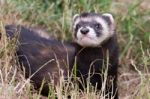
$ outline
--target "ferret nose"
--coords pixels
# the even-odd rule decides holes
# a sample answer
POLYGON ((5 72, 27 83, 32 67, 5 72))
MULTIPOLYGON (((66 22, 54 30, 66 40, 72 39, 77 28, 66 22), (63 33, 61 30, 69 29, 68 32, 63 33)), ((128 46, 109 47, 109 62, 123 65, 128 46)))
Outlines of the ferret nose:
POLYGON ((83 28, 79 31, 83 34, 86 35, 89 31, 89 29, 87 28, 83 28))

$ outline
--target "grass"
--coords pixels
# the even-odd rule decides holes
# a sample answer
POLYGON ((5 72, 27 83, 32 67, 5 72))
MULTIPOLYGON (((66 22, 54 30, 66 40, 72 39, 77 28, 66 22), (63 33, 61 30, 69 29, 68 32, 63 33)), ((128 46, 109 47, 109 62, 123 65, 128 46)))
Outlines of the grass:
MULTIPOLYGON (((94 11, 100 13, 108 12, 112 13, 114 17, 116 22, 117 32, 120 50, 120 63, 118 79, 119 89, 120 98, 131 99, 150 99, 150 76, 149 72, 150 68, 150 27, 149 29, 150 21, 150 12, 148 6, 143 6, 144 2, 146 2, 146 4, 150 4, 149 0, 119 0, 117 3, 117 0, 56 0, 0 0, 0 30, 2 34, 0 44, 0 97, 9 99, 14 97, 21 98, 31 98, 35 99, 40 96, 34 92, 32 93, 29 89, 33 86, 27 81, 29 80, 24 79, 23 74, 20 70, 17 69, 17 62, 14 55, 16 46, 15 47, 16 42, 15 40, 11 41, 6 38, 5 32, 3 29, 3 24, 21 24, 27 26, 35 27, 39 27, 45 29, 50 33, 60 40, 71 40, 71 21, 74 14, 83 12, 84 11, 94 11), (130 1, 129 3, 125 1, 130 1), (18 92, 19 88, 21 90, 18 92)), ((74 99, 79 99, 83 94, 85 98, 92 99, 96 99, 97 96, 94 90, 92 92, 89 88, 89 91, 85 92, 81 95, 78 90, 77 86, 73 85, 75 90, 71 90, 71 94, 74 99)), ((58 88, 56 92, 58 92, 57 95, 61 95, 57 97, 62 97, 66 98, 67 95, 61 96, 64 92, 63 88, 58 88)), ((51 91, 53 97, 55 92, 51 91)))

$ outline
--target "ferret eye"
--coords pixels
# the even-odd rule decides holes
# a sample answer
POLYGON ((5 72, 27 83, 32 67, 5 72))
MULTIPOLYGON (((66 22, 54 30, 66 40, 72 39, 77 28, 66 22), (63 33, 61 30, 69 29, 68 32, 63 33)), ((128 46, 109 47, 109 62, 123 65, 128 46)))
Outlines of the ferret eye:
POLYGON ((102 28, 101 27, 101 24, 97 23, 96 25, 95 23, 95 28, 98 29, 102 28))
POLYGON ((79 24, 77 24, 76 27, 78 29, 82 26, 79 24))

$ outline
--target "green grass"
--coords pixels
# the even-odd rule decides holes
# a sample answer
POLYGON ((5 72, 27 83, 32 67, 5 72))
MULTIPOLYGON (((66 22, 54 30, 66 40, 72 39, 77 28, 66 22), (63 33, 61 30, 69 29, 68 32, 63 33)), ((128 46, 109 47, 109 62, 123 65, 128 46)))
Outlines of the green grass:
MULTIPOLYGON (((32 95, 29 91, 30 85, 23 85, 26 81, 21 74, 19 76, 17 72, 20 72, 14 68, 17 65, 14 54, 15 47, 15 40, 12 42, 8 40, 5 36, 3 28, 3 24, 9 24, 13 23, 18 24, 22 24, 27 26, 44 28, 50 33, 60 40, 67 40, 71 41, 72 32, 71 29, 72 18, 74 14, 80 13, 85 11, 87 12, 92 11, 102 13, 108 12, 112 13, 115 19, 116 23, 116 28, 120 50, 120 59, 119 76, 118 74, 119 80, 119 87, 120 97, 128 96, 132 99, 150 99, 150 77, 149 73, 150 67, 150 27, 149 29, 150 23, 150 10, 147 8, 144 9, 141 7, 142 1, 145 2, 149 0, 133 0, 128 4, 125 3, 126 0, 120 0, 120 2, 114 1, 116 0, 0 0, 0 21, 4 23, 2 24, 0 29, 3 34, 2 36, 3 40, 1 40, 0 45, 0 74, 1 78, 0 83, 0 97, 3 97, 3 93, 1 90, 6 87, 6 83, 10 87, 11 93, 7 90, 5 91, 9 93, 8 97, 14 97, 12 93, 14 93, 15 93, 14 89, 20 82, 20 86, 24 86, 23 90, 19 94, 15 94, 18 98, 22 97, 26 97, 28 96, 36 99, 36 95, 32 95), (5 75, 15 74, 12 76, 5 76, 5 75), (11 71, 17 71, 14 73, 11 71), (3 5, 2 1, 4 1, 3 5), (21 76, 21 80, 19 79, 21 76), (10 83, 8 82, 13 81, 10 83), (25 93, 25 95, 22 94, 25 93)), ((78 92, 78 88, 75 87, 75 90, 72 90, 72 96, 76 99, 80 98, 80 93, 78 92)), ((97 98, 93 90, 90 94, 84 93, 85 97, 89 97, 89 94, 95 98, 88 98, 91 99, 97 98)), ((54 92, 50 92, 53 94, 54 92)))

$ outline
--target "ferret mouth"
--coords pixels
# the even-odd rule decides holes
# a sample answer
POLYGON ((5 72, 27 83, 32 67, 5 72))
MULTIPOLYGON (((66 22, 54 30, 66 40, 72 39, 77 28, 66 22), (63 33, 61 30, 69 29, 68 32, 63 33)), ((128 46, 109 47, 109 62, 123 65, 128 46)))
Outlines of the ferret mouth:
POLYGON ((90 37, 83 37, 79 39, 76 41, 79 45, 86 47, 93 47, 97 46, 97 41, 94 39, 90 37))
POLYGON ((80 42, 84 42, 87 43, 85 42, 89 43, 96 42, 95 39, 91 38, 93 37, 83 36, 85 37, 80 37, 82 38, 78 39, 80 42))
POLYGON ((82 40, 86 39, 93 40, 93 38, 88 36, 83 36, 79 39, 82 40))

